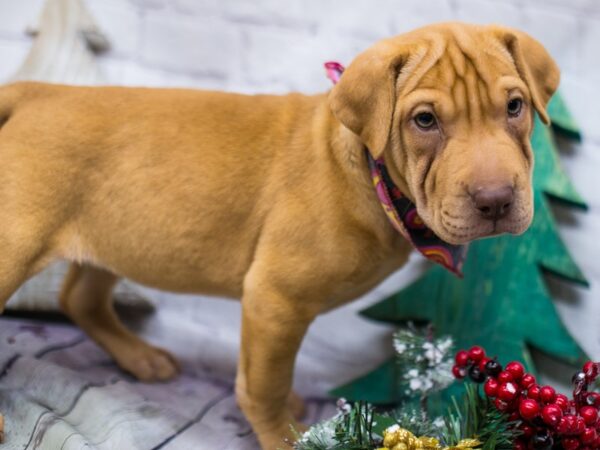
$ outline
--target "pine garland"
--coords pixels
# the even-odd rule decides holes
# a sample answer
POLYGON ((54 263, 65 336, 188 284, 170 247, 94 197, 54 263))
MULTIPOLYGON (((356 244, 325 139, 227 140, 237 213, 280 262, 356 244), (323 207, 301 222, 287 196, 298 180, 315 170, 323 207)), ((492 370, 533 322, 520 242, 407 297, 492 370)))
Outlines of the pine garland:
POLYGON ((302 435, 297 435, 297 441, 293 448, 297 450, 371 450, 377 447, 376 443, 382 441, 382 437, 377 435, 373 430, 375 416, 373 407, 361 402, 356 403, 351 406, 342 399, 338 403, 338 414, 333 418, 318 424, 302 435))
POLYGON ((465 437, 472 437, 482 442, 482 450, 512 450, 515 439, 521 434, 514 425, 508 419, 508 415, 498 411, 489 399, 480 392, 479 388, 472 385, 467 385, 461 406, 453 397, 453 408, 445 418, 445 424, 442 439, 448 446, 456 445, 465 437))
POLYGON ((416 436, 426 436, 437 440, 445 449, 465 448, 461 442, 470 441, 477 441, 482 443, 476 447, 482 450, 510 450, 519 432, 508 419, 506 415, 496 410, 486 397, 482 395, 478 389, 468 385, 460 404, 455 399, 453 409, 444 417, 429 421, 423 421, 419 411, 406 411, 398 410, 391 414, 386 413, 378 414, 372 406, 359 402, 349 407, 343 407, 335 417, 311 427, 309 431, 299 436, 294 448, 298 450, 371 450, 382 449, 385 430, 395 430, 400 429, 409 431, 416 436))
POLYGON ((390 413, 380 413, 368 404, 360 402, 351 405, 342 400, 338 402, 338 414, 333 418, 315 425, 305 433, 297 436, 295 450, 386 450, 385 443, 394 442, 401 437, 412 444, 402 444, 402 448, 460 449, 475 448, 483 450, 510 450, 519 433, 513 423, 509 422, 507 415, 498 411, 486 396, 478 388, 467 384, 465 393, 460 400, 453 399, 453 406, 445 416, 430 420, 427 415, 427 399, 429 395, 447 386, 452 380, 452 339, 445 337, 434 340, 431 328, 419 329, 412 325, 394 334, 394 344, 398 357, 398 363, 402 365, 399 382, 405 385, 413 397, 418 396, 420 409, 406 405, 390 413))

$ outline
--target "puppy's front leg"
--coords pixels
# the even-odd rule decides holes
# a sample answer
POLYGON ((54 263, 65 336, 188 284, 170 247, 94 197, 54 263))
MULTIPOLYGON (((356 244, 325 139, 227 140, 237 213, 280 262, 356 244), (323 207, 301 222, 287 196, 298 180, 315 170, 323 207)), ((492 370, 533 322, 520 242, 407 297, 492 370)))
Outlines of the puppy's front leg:
POLYGON ((315 315, 300 306, 300 301, 286 296, 266 284, 245 289, 242 304, 242 333, 241 350, 236 383, 236 392, 238 403, 257 434, 263 450, 272 450, 285 447, 284 439, 293 437, 289 426, 293 424, 296 429, 304 429, 296 423, 289 406, 288 399, 290 398, 294 364, 296 355, 307 329, 315 315))

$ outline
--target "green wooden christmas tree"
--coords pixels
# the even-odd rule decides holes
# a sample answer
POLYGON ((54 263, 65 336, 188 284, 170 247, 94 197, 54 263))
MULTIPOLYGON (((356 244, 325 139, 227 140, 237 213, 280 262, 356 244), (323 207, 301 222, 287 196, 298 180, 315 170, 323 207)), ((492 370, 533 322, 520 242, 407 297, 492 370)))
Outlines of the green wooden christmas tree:
MULTIPOLYGON (((521 237, 504 236, 472 242, 464 269, 464 279, 459 279, 439 266, 431 269, 421 278, 401 291, 362 312, 365 316, 376 320, 401 324, 409 320, 431 322, 438 335, 448 334, 453 337, 458 348, 467 348, 476 344, 485 347, 490 355, 497 355, 501 361, 521 360, 525 362, 529 370, 536 372, 530 353, 530 346, 567 363, 576 364, 585 359, 584 352, 562 324, 545 283, 544 274, 549 273, 579 284, 587 285, 585 278, 571 257, 560 237, 550 206, 551 201, 559 201, 585 210, 586 204, 576 191, 560 165, 554 131, 573 139, 580 139, 580 132, 560 96, 556 94, 549 106, 553 128, 544 127, 537 118, 532 140, 535 157, 534 181, 535 215, 530 229, 521 237)), ((376 370, 333 391, 334 395, 354 400, 365 400, 380 404, 396 403, 406 398, 398 386, 396 360, 389 360, 376 370)))

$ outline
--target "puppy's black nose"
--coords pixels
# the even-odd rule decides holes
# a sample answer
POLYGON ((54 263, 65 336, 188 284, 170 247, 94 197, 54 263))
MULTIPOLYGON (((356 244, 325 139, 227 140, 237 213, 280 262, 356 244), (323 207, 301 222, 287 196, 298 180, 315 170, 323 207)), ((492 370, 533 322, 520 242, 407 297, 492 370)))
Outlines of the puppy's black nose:
POLYGON ((507 186, 502 188, 490 189, 478 189, 472 196, 475 206, 479 211, 483 218, 496 221, 508 215, 512 206, 514 199, 514 191, 512 187, 507 186))

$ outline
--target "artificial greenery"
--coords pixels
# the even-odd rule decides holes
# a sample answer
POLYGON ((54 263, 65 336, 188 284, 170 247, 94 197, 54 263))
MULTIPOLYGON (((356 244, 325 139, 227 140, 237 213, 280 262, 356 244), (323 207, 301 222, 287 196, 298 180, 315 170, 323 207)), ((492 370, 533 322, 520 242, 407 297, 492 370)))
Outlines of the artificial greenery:
POLYGON ((481 442, 480 450, 512 450, 514 440, 520 434, 513 423, 509 422, 507 416, 497 411, 492 404, 476 387, 469 385, 460 401, 454 400, 453 406, 444 417, 433 420, 423 420, 419 410, 397 410, 391 413, 377 413, 375 408, 363 402, 357 402, 353 406, 341 409, 337 416, 314 426, 305 433, 299 436, 294 448, 298 450, 374 450, 382 447, 384 431, 394 426, 405 429, 417 436, 425 436, 437 439, 445 449, 451 449, 465 439, 475 439, 481 442))
POLYGON ((338 402, 338 415, 318 424, 302 435, 297 435, 296 450, 362 450, 383 449, 385 434, 392 428, 406 430, 416 437, 432 438, 448 449, 460 448, 465 439, 474 439, 481 443, 481 450, 510 450, 516 435, 514 424, 509 423, 505 414, 499 412, 478 387, 468 384, 460 400, 452 399, 452 405, 443 416, 431 419, 428 414, 428 398, 454 381, 451 371, 453 360, 453 340, 448 337, 436 338, 431 327, 420 327, 410 324, 394 333, 394 347, 396 351, 400 386, 407 390, 406 398, 419 400, 404 403, 401 407, 383 412, 364 402, 355 402, 352 406, 343 399, 338 402))
POLYGON ((444 419, 445 423, 443 434, 443 441, 450 446, 457 445, 465 436, 475 438, 482 442, 482 450, 512 450, 514 441, 520 434, 514 423, 509 422, 507 415, 498 411, 491 401, 479 391, 479 387, 468 383, 466 386, 462 404, 458 404, 453 397, 453 406, 444 419))
MULTIPOLYGON (((375 418, 374 408, 362 402, 358 402, 351 406, 343 401, 338 403, 339 412, 335 417, 314 426, 308 431, 302 435, 297 435, 297 441, 293 447, 297 450, 370 450, 377 447, 377 442, 381 443, 382 438, 373 431, 375 418)), ((385 418, 384 422, 389 423, 385 418)))

